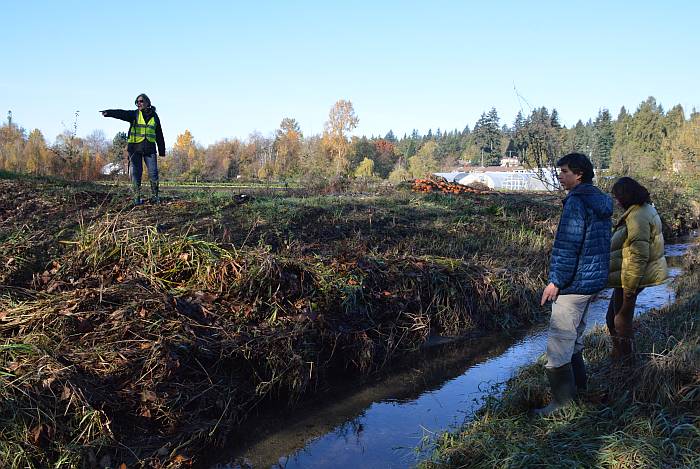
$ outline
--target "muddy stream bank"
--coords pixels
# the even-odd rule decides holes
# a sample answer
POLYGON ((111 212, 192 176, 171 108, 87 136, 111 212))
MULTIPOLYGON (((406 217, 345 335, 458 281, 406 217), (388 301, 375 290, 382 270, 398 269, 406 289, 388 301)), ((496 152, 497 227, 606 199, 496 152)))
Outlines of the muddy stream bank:
MULTIPOLYGON (((212 469, 275 468, 403 468, 412 466, 429 452, 432 438, 440 432, 460 426, 480 405, 481 399, 510 377, 520 367, 533 362, 544 352, 546 340, 546 324, 509 334, 495 334, 432 347, 408 363, 398 363, 397 368, 401 370, 361 383, 355 380, 337 385, 312 402, 306 402, 290 411, 261 411, 259 416, 253 416, 245 430, 233 437, 233 443, 212 455, 205 467, 212 469)), ((674 302, 675 294, 670 283, 643 290, 637 301, 637 314, 674 302)), ((590 306, 587 330, 605 323, 605 315, 611 291, 605 290, 590 306)), ((690 242, 679 242, 665 247, 672 278, 681 274, 680 258, 690 246, 690 242)))

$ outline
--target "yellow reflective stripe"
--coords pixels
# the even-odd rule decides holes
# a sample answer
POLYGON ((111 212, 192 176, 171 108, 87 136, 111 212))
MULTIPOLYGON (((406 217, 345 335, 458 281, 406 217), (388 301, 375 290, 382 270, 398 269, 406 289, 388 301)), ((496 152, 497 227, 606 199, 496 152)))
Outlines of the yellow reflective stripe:
POLYGON ((145 136, 148 141, 152 143, 156 143, 156 126, 154 117, 151 117, 145 129, 145 136))
POLYGON ((129 143, 139 143, 146 139, 152 143, 156 143, 156 125, 154 117, 150 117, 148 124, 144 120, 142 112, 139 110, 137 121, 132 124, 127 141, 129 143))

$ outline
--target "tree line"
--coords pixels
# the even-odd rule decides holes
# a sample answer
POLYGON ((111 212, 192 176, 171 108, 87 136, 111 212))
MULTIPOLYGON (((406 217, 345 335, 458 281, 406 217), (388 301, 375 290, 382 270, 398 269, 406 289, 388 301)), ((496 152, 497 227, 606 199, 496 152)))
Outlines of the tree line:
MULTIPOLYGON (((224 139, 207 146, 200 145, 188 129, 178 136, 167 157, 160 160, 162 174, 166 178, 185 181, 227 181, 239 178, 282 181, 297 181, 310 186, 335 181, 387 179, 396 182, 424 176, 428 173, 472 166, 498 165, 503 158, 513 158, 526 167, 547 167, 564 153, 576 151, 588 154, 597 169, 608 169, 615 174, 651 176, 665 173, 688 179, 697 178, 700 149, 700 114, 694 110, 686 117, 684 109, 678 104, 667 111, 650 96, 632 113, 623 107, 614 119, 608 109, 602 108, 596 117, 584 123, 580 120, 571 128, 561 125, 557 110, 541 107, 518 113, 511 125, 503 124, 495 108, 485 111, 471 128, 467 125, 461 130, 430 130, 423 136, 416 130, 399 138, 390 130, 383 136, 351 136, 359 121, 350 101, 340 100, 331 107, 322 134, 304 136, 295 118, 285 117, 273 134, 251 133, 247 139, 224 139)), ((127 135, 121 131, 109 142, 101 131, 96 131, 85 138, 76 137, 76 128, 60 134, 50 146, 38 128, 27 132, 9 118, 0 129, 0 169, 15 172, 58 176, 79 180, 93 180, 99 178, 105 163, 123 164, 127 135)))

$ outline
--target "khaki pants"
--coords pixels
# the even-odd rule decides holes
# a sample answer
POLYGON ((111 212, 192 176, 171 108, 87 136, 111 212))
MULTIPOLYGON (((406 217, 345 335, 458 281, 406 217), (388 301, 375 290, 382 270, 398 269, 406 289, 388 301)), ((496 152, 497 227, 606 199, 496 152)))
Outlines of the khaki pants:
POLYGON ((582 336, 585 330, 587 313, 591 301, 594 295, 587 295, 567 294, 558 296, 557 300, 552 304, 552 312, 548 334, 546 355, 547 359, 546 368, 557 368, 571 362, 572 355, 583 350, 582 336))

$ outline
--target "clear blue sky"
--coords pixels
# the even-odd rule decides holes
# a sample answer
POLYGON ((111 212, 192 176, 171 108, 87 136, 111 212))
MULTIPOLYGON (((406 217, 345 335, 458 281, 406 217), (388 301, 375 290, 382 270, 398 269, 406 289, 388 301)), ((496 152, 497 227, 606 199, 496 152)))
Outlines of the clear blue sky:
POLYGON ((11 109, 16 123, 28 130, 38 127, 49 141, 73 125, 75 110, 79 110, 78 135, 84 136, 100 128, 109 139, 128 127, 122 122, 101 117, 98 110, 108 108, 133 109, 135 95, 146 91, 161 116, 168 148, 186 128, 205 146, 227 137, 247 138, 251 132, 272 133, 285 116, 297 119, 305 135, 320 133, 333 103, 339 99, 351 100, 360 122, 355 135, 384 135, 390 128, 399 137, 415 128, 421 131, 472 127, 482 113, 495 106, 503 123, 511 124, 519 108, 528 113, 528 105, 556 108, 566 126, 595 117, 602 106, 611 110, 614 118, 622 105, 633 111, 650 94, 667 109, 676 104, 700 109, 700 31, 700 1, 561 2, 557 1, 373 1, 338 2, 328 1, 185 1, 111 2, 26 0, 3 2, 0 23, 3 45, 0 91, 1 121, 11 109), (514 85, 527 102, 517 98, 514 85))

